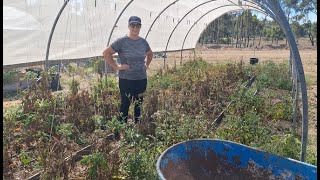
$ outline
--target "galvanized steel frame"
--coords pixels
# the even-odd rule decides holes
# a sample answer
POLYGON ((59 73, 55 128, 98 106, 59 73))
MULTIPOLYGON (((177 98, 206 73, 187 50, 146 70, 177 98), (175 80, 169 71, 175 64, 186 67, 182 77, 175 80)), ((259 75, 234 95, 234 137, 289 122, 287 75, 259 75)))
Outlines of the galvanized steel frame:
MULTIPOLYGON (((300 160, 304 162, 305 161, 307 144, 308 132, 308 107, 306 82, 303 68, 302 64, 301 59, 297 45, 288 21, 285 16, 283 11, 280 6, 279 2, 276 0, 255 0, 252 2, 255 2, 273 18, 277 21, 285 33, 289 43, 290 51, 290 71, 292 69, 292 77, 296 80, 293 80, 293 85, 295 85, 295 108, 297 108, 299 93, 299 85, 300 85, 302 97, 302 135, 301 139, 302 143, 301 148, 300 160)), ((45 67, 46 72, 49 66, 48 59, 50 46, 53 33, 60 16, 67 4, 71 0, 66 0, 60 10, 55 20, 49 36, 46 52, 45 67)), ((216 0, 211 0, 202 3, 193 8, 182 17, 172 31, 168 39, 164 53, 166 54, 168 45, 170 40, 173 33, 180 23, 190 12, 204 4, 215 1, 216 0)), ((118 16, 113 26, 108 39, 107 45, 109 45, 111 37, 118 21, 123 13, 126 9, 134 0, 130 0, 126 5, 118 16)), ((158 19, 160 15, 179 0, 176 0, 161 11, 152 23, 147 32, 146 39, 153 25, 158 19)), ((189 29, 188 34, 194 25, 189 29)), ((294 127, 296 120, 294 117, 294 127)), ((164 66, 165 64, 165 56, 164 57, 164 66)), ((183 44, 181 50, 183 50, 183 44)), ((241 5, 244 6, 249 6, 247 5, 241 5)), ((184 44, 186 37, 183 43, 184 44)), ((292 116, 296 116, 295 114, 292 116)))

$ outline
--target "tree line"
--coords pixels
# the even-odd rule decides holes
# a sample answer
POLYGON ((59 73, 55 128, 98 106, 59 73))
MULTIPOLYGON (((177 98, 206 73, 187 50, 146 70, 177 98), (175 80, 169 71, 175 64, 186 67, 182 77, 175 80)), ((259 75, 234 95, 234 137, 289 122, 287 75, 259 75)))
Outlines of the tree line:
MULTIPOLYGON (((252 10, 246 10, 244 11, 227 13, 208 24, 206 29, 202 33, 198 41, 201 44, 227 44, 227 45, 240 48, 260 46, 262 38, 263 39, 271 42, 271 45, 277 45, 279 41, 286 39, 285 34, 281 28, 275 20, 266 17, 260 20, 252 10)), ((308 16, 310 12, 317 15, 317 2, 313 0, 281 0, 281 5, 287 17, 292 30, 298 43, 300 37, 308 38, 311 46, 315 46, 317 43, 317 22, 311 22, 308 16)))

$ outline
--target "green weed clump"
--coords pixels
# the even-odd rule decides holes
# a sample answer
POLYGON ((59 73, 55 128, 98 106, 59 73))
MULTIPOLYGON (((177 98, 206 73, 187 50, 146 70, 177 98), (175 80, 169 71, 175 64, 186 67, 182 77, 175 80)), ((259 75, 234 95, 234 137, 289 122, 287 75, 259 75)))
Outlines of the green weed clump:
POLYGON ((118 115, 118 108, 120 104, 120 95, 119 91, 117 78, 114 76, 110 76, 106 77, 98 78, 92 85, 91 92, 91 96, 94 102, 94 109, 96 113, 104 117, 105 119, 110 120, 114 117, 118 115))
POLYGON ((19 72, 21 72, 17 69, 13 69, 11 70, 3 71, 3 85, 9 84, 15 82, 19 80, 18 73, 19 72))
POLYGON ((272 153, 277 154, 281 156, 290 158, 298 160, 300 159, 300 155, 301 143, 297 135, 296 134, 286 133, 285 135, 277 134, 273 135, 269 137, 266 143, 261 144, 261 146, 259 146, 259 148, 265 151, 271 152, 272 153))
POLYGON ((105 171, 109 170, 108 169, 108 163, 102 153, 98 152, 88 155, 84 155, 81 161, 80 162, 81 164, 86 165, 89 167, 88 172, 88 179, 96 180, 100 179, 104 179, 102 178, 105 177, 105 171))
POLYGON ((267 61, 267 62, 257 65, 258 66, 254 70, 257 76, 257 86, 261 87, 262 88, 274 88, 286 90, 290 91, 292 88, 292 84, 291 75, 289 72, 289 64, 284 62, 279 64, 275 64, 275 63, 271 61, 267 61))
POLYGON ((225 122, 224 127, 216 131, 217 138, 227 140, 233 141, 250 146, 254 144, 258 144, 262 142, 260 141, 269 137, 271 133, 270 129, 264 126, 261 117, 256 112, 251 111, 247 112, 242 116, 240 116, 230 115, 225 118, 225 122))
POLYGON ((307 148, 306 162, 313 165, 317 166, 317 153, 315 150, 315 152, 311 150, 308 150, 307 148))
POLYGON ((291 121, 293 116, 292 117, 293 112, 292 103, 291 104, 286 102, 282 102, 275 104, 276 105, 270 107, 269 110, 269 115, 272 119, 274 121, 283 120, 287 121, 291 121))
POLYGON ((157 175, 155 170, 154 164, 156 164, 158 153, 155 153, 154 149, 147 149, 151 147, 149 147, 145 145, 140 144, 135 148, 131 150, 133 151, 126 149, 122 149, 121 156, 122 165, 121 166, 123 173, 122 177, 123 176, 130 179, 156 179, 157 175))

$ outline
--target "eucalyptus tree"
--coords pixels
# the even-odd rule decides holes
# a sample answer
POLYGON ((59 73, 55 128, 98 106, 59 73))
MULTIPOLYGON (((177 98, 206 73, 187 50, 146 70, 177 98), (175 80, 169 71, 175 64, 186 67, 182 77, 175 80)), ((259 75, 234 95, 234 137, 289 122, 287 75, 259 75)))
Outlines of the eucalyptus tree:
POLYGON ((266 17, 261 21, 258 21, 257 29, 259 32, 258 31, 259 37, 259 41, 258 46, 260 46, 262 37, 264 33, 263 34, 265 26, 267 20, 266 17))
POLYGON ((278 43, 278 41, 283 39, 285 36, 284 32, 282 30, 278 24, 273 20, 269 21, 267 21, 264 30, 264 35, 267 41, 271 40, 271 44, 269 45, 273 45, 274 41, 277 45, 278 43))
POLYGON ((298 5, 297 12, 301 14, 304 23, 303 25, 305 29, 305 31, 308 35, 311 44, 313 47, 316 41, 317 33, 317 22, 311 22, 308 16, 311 13, 317 15, 317 1, 313 0, 304 0, 298 5))
POLYGON ((314 46, 316 42, 317 32, 317 22, 312 23, 309 19, 307 22, 303 24, 304 29, 305 29, 310 41, 311 45, 314 46))
POLYGON ((311 28, 317 28, 312 26, 312 22, 311 25, 308 21, 310 20, 308 16, 309 13, 313 13, 313 14, 317 15, 317 1, 315 0, 281 0, 280 2, 282 7, 284 11, 287 15, 288 20, 290 23, 297 39, 304 36, 303 32, 307 32, 310 41, 312 46, 314 45, 314 37, 316 37, 311 28), (301 22, 301 19, 305 25, 301 27, 299 26, 301 22), (304 27, 304 30, 300 29, 304 27))
POLYGON ((317 14, 317 1, 315 0, 304 0, 296 7, 298 7, 297 10, 305 14, 309 14, 310 12, 315 14, 316 16, 317 14))

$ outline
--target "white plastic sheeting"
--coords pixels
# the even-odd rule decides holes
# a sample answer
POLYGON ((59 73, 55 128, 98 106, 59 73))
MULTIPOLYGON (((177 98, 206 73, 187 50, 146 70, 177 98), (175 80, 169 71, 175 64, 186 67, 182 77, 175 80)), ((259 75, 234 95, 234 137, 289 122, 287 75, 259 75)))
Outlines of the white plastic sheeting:
MULTIPOLYGON (((251 9, 263 12, 263 10, 254 3, 250 1, 243 1, 240 8, 238 0, 129 0, 70 0, 61 15, 56 25, 52 38, 48 60, 79 59, 88 57, 101 56, 104 49, 112 42, 116 39, 128 33, 128 18, 134 14, 142 18, 142 28, 140 32, 140 37, 145 37, 152 23, 154 23, 147 37, 147 40, 154 51, 168 51, 181 50, 183 41, 188 31, 197 20, 197 24, 191 30, 187 37, 183 47, 185 49, 195 48, 197 42, 202 32, 210 22, 227 12, 247 9, 251 9), (167 7, 166 11, 162 11, 167 7), (161 13, 158 19, 156 18, 161 13)), ((4 56, 3 66, 10 65, 44 61, 46 56, 46 50, 51 29, 58 13, 65 1, 61 0, 4 0, 3 6, 4 14, 3 34, 4 56)))

